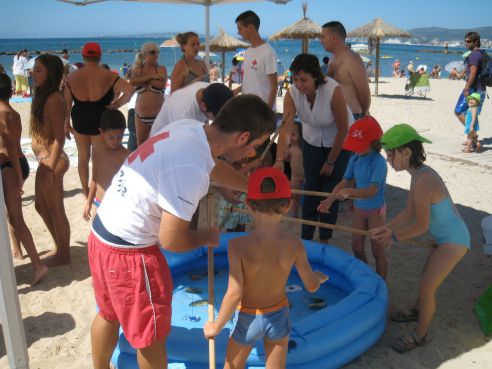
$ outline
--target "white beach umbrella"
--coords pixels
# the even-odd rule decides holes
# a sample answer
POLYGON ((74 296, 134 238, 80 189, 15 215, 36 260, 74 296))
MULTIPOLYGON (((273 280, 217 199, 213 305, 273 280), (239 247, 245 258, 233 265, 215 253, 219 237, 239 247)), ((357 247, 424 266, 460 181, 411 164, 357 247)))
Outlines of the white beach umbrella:
POLYGON ((22 317, 20 307, 10 245, 9 235, 6 221, 7 219, 5 208, 4 196, 1 175, 0 178, 0 275, 0 317, 9 364, 12 369, 29 369, 29 361, 22 317))
MULTIPOLYGON (((189 5, 192 4, 197 5, 201 5, 205 6, 205 51, 207 54, 210 52, 209 46, 210 30, 210 6, 218 4, 235 3, 250 2, 263 1, 267 1, 272 2, 278 4, 286 4, 292 0, 118 0, 121 1, 142 2, 157 3, 164 3, 185 4, 189 5)), ((56 0, 61 2, 73 4, 78 6, 82 6, 113 0, 56 0)), ((205 59, 208 66, 209 60, 208 55, 205 59)))
POLYGON ((452 69, 456 69, 457 72, 462 72, 465 68, 464 62, 460 60, 456 60, 458 61, 453 61, 449 63, 444 67, 447 72, 450 73, 452 72, 452 69))

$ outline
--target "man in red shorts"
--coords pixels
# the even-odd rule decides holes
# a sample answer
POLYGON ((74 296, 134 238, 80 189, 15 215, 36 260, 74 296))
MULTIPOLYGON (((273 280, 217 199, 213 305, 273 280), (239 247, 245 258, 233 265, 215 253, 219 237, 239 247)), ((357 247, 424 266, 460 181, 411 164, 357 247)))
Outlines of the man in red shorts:
POLYGON ((215 227, 196 231, 189 230, 189 222, 201 199, 207 193, 210 180, 216 181, 225 187, 245 191, 247 186, 247 180, 224 162, 216 159, 224 154, 235 161, 241 160, 254 152, 275 129, 275 117, 268 105, 254 95, 242 95, 231 99, 221 110, 210 127, 194 120, 181 120, 167 126, 165 130, 152 137, 131 154, 116 175, 107 191, 94 220, 88 242, 89 258, 96 300, 99 311, 93 322, 91 336, 94 369, 108 369, 111 356, 117 343, 120 324, 128 341, 137 351, 137 358, 140 369, 167 368, 166 339, 170 331, 172 287, 171 275, 165 259, 157 246, 158 242, 167 250, 184 252, 202 246, 218 246, 219 234, 215 227))

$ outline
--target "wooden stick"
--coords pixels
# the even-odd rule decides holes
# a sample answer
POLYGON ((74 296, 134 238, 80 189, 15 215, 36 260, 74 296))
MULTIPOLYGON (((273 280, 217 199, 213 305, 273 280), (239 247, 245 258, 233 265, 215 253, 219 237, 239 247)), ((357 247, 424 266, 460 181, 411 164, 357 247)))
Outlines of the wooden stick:
MULTIPOLYGON (((365 236, 370 237, 370 233, 369 231, 346 226, 319 222, 284 216, 282 216, 282 220, 293 223, 310 225, 319 227, 324 228, 328 228, 334 230, 356 234, 365 236)), ((406 240, 398 241, 400 243, 406 243, 421 247, 431 248, 437 245, 433 242, 421 241, 408 239, 410 240, 406 240)), ((252 212, 248 210, 235 207, 231 210, 242 213, 246 213, 251 214, 252 212)))
POLYGON ((263 152, 259 158, 259 162, 261 163, 264 159, 268 152, 269 152, 270 148, 275 140, 279 134, 280 131, 285 124, 286 120, 289 118, 290 114, 291 113, 287 113, 286 117, 283 119, 282 120, 280 124, 276 129, 274 132, 273 136, 270 140, 268 144, 263 152))
MULTIPOLYGON (((214 251, 212 247, 208 247, 208 322, 214 322, 214 255, 214 251)), ((213 217, 214 213, 214 202, 213 193, 209 193, 207 197, 207 221, 209 227, 213 227, 214 223, 213 217)), ((209 344, 209 369, 215 369, 216 367, 215 343, 215 339, 213 338, 208 340, 209 344)))

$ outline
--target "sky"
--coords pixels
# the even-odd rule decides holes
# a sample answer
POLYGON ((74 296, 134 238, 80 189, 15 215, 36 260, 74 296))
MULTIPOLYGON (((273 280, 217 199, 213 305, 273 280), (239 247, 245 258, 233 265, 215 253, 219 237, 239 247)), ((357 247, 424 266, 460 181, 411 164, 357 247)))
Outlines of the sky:
MULTIPOLYGON (((152 33, 173 33, 192 30, 204 35, 205 11, 203 6, 147 3, 143 2, 109 1, 83 7, 79 7, 53 0, 2 0, 2 21, 0 25, 0 38, 75 37, 98 36, 129 36, 152 33)), ((410 3, 391 0, 307 0, 308 5, 307 16, 317 23, 322 24, 332 20, 340 20, 349 31, 378 17, 399 28, 408 29, 432 26, 450 28, 468 29, 477 26, 488 26, 492 24, 489 12, 475 12, 472 17, 463 16, 456 9, 463 9, 463 0, 415 0, 410 3)), ((212 36, 217 34, 219 26, 232 35, 237 34, 234 22, 236 16, 244 10, 254 10, 261 18, 260 34, 267 36, 299 20, 302 16, 302 0, 292 0, 286 5, 278 5, 265 1, 215 5, 211 7, 210 31, 212 36)))

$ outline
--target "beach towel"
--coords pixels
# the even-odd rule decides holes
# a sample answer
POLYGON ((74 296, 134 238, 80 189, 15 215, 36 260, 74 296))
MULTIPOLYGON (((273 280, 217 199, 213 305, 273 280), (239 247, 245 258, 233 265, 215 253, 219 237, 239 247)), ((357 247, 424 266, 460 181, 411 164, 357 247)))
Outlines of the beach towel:
POLYGON ((418 96, 425 98, 427 93, 431 90, 430 86, 429 77, 427 73, 421 74, 417 72, 411 74, 406 83, 405 88, 405 95, 408 96, 415 94, 418 96))

